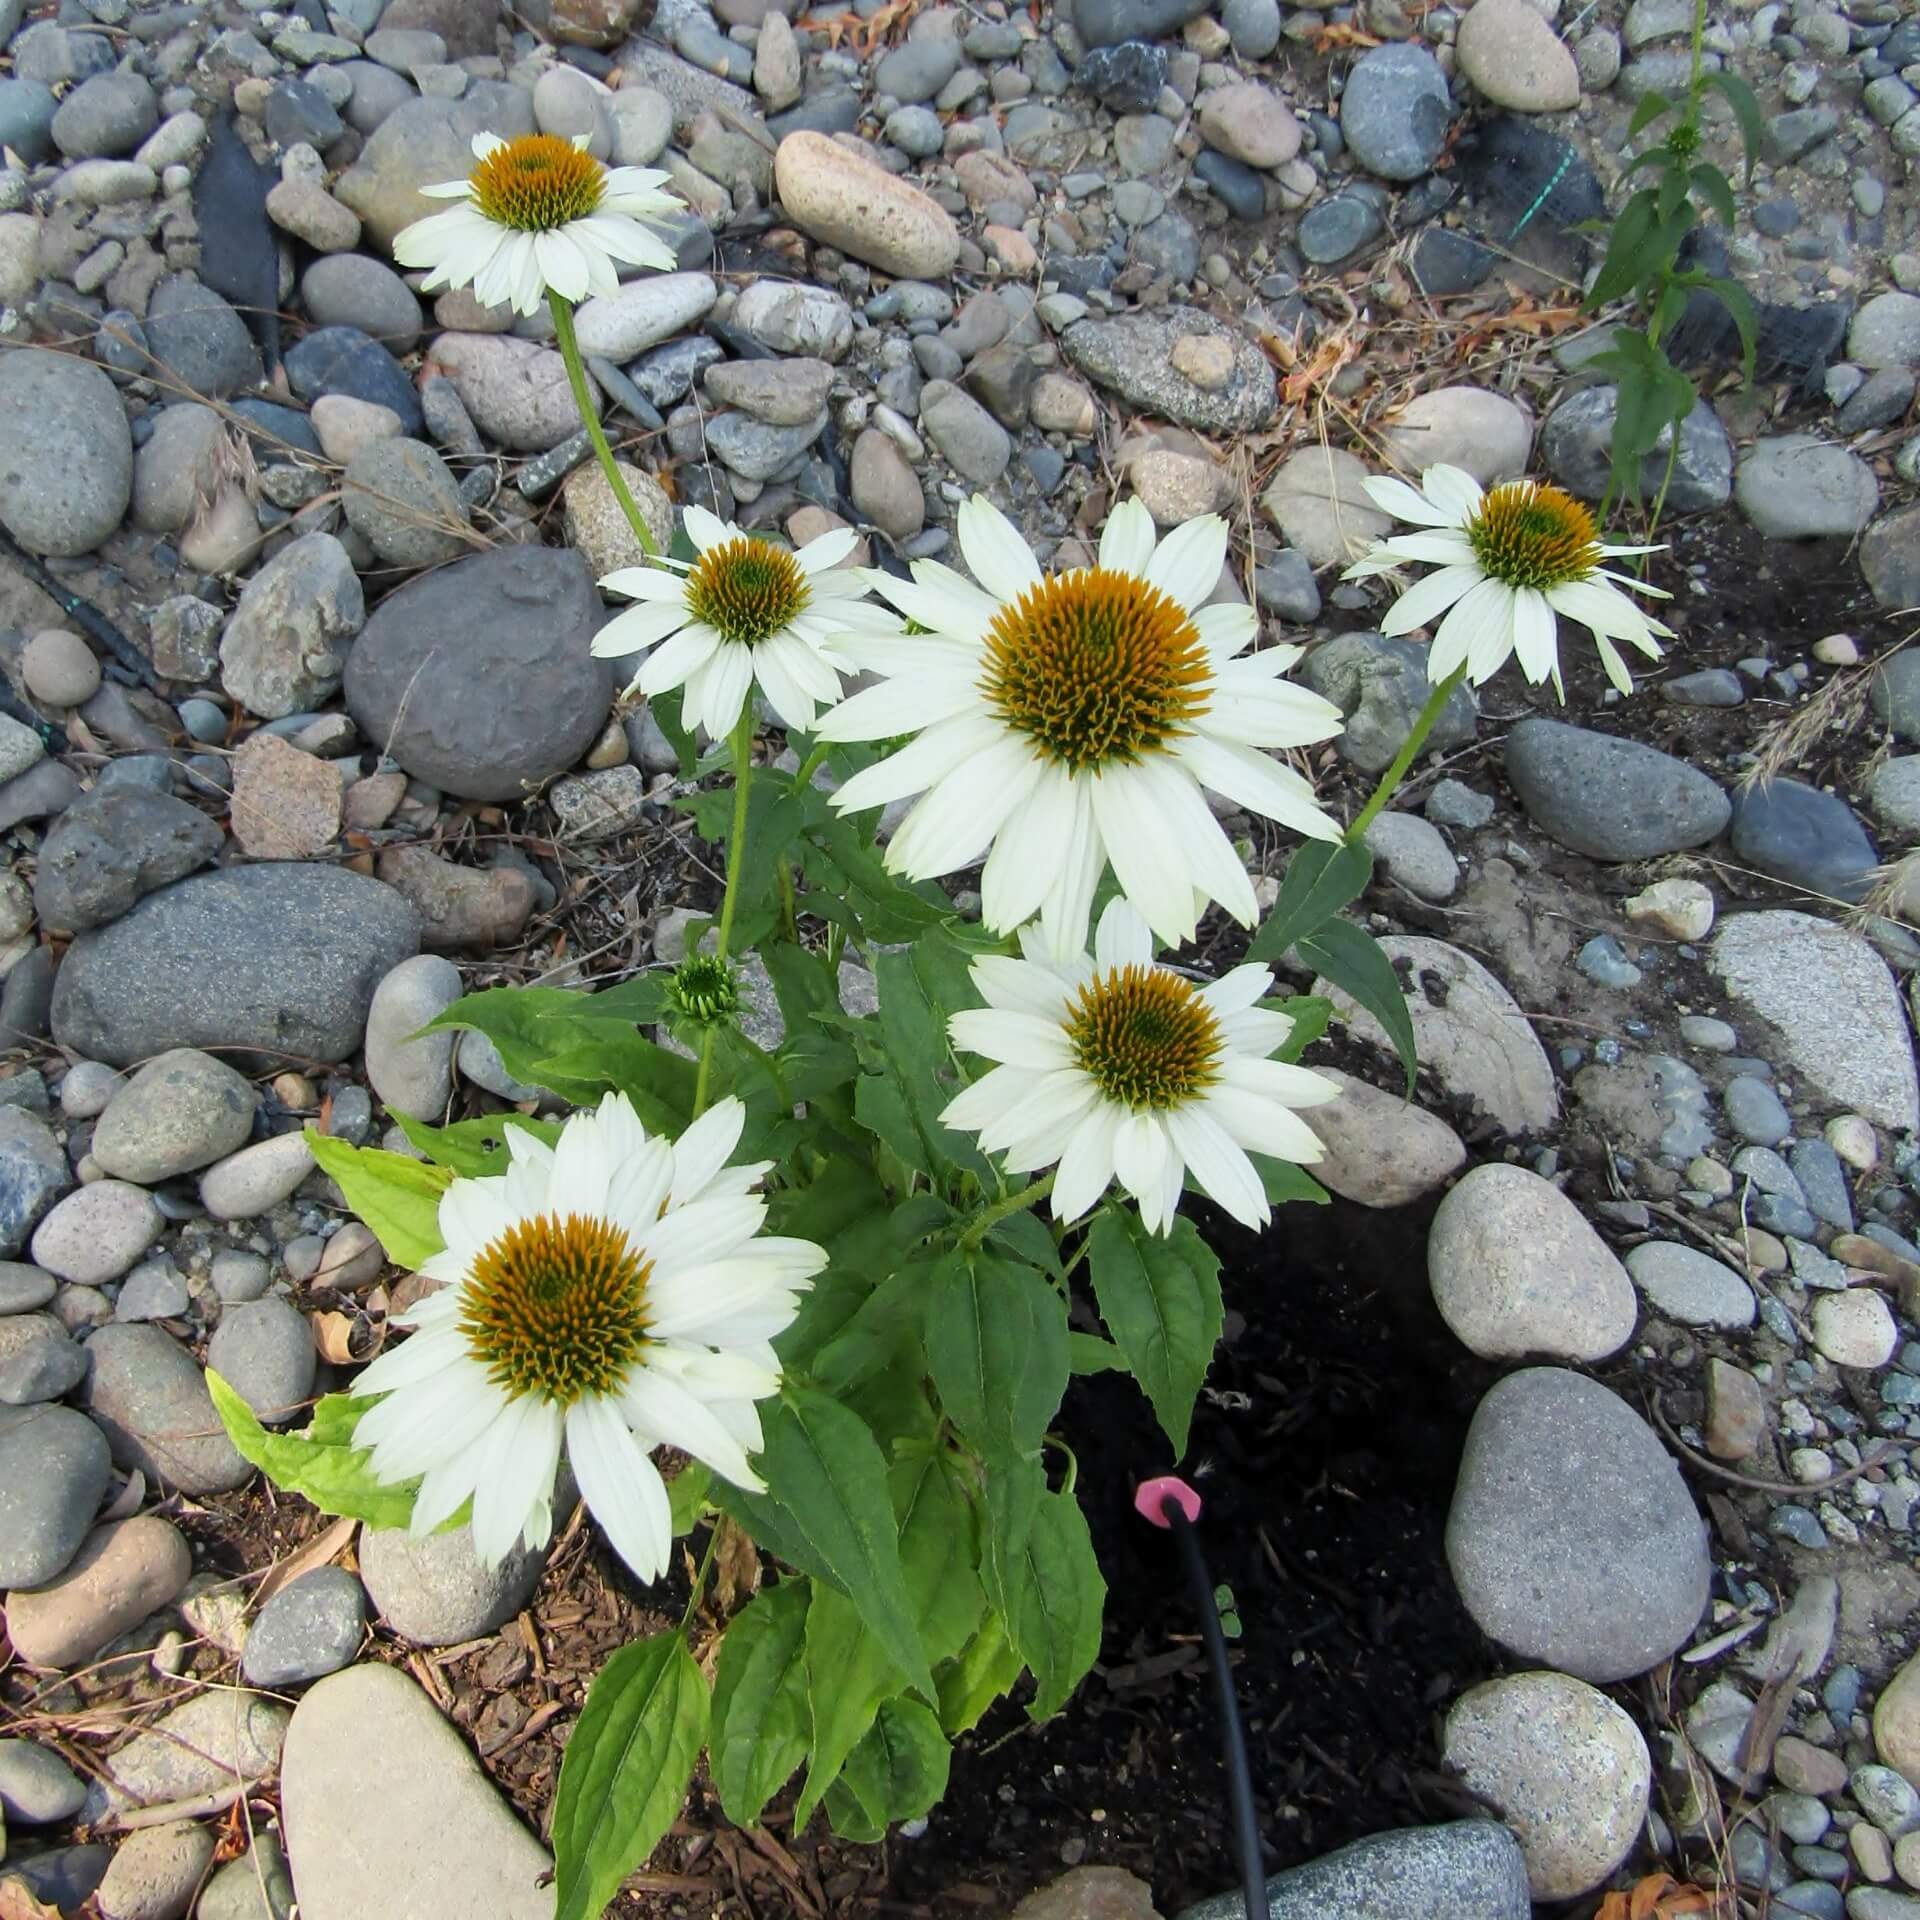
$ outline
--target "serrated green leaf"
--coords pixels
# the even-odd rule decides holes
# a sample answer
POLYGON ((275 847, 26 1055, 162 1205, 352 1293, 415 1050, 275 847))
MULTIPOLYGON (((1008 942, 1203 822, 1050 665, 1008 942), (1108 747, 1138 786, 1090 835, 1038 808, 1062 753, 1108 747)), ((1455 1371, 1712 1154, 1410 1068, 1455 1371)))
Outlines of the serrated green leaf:
POLYGON ((1301 959, 1378 1019, 1396 1049, 1405 1073, 1407 1094, 1412 1096, 1417 1072, 1417 1045, 1411 1018, 1398 978, 1379 943, 1358 926, 1343 920, 1328 921, 1318 932, 1300 944, 1301 959))
POLYGON ((813 1588, 803 1580, 786 1580, 763 1590, 729 1623, 717 1660, 713 1707, 712 1775, 728 1818, 743 1827, 756 1826, 766 1805, 805 1760, 813 1728, 806 1686, 805 1626, 813 1588))
POLYGON ((1721 170, 1709 163, 1701 162, 1692 167, 1689 178, 1692 189, 1708 204, 1722 224, 1730 230, 1736 225, 1736 211, 1731 186, 1721 170))
POLYGON ((566 1746, 553 1808, 551 1838, 555 1859, 555 1920, 596 1920, 627 1874, 643 1864, 678 1815, 709 1727, 711 1696, 678 1630, 627 1645, 613 1656, 595 1679, 566 1746))
POLYGON ((217 1371, 208 1368, 206 1378, 213 1405, 234 1448, 282 1491, 300 1494, 322 1513, 356 1519, 378 1529, 403 1529, 410 1523, 418 1481, 392 1484, 377 1480, 372 1471, 370 1450, 351 1445, 352 1429, 374 1400, 331 1394, 318 1402, 307 1434, 271 1432, 261 1424, 245 1401, 217 1371))
POLYGON ((438 1224, 438 1203, 455 1176, 450 1170, 382 1149, 357 1147, 308 1127, 303 1136, 318 1166, 336 1182, 356 1215, 375 1235, 390 1261, 397 1265, 416 1270, 446 1245, 438 1224))
POLYGON ((1247 959, 1272 963, 1363 893, 1373 873, 1373 856, 1363 843, 1309 841, 1300 848, 1290 862, 1273 909, 1248 946, 1247 959))
POLYGON ((820 1348, 809 1368, 815 1385, 838 1395, 901 1360, 904 1344, 918 1341, 924 1318, 927 1289, 934 1270, 932 1263, 918 1262, 901 1267, 880 1283, 833 1337, 820 1348))
POLYGON ((867 1734, 849 1755, 839 1784, 845 1787, 865 1817, 864 1830, 882 1834, 892 1824, 921 1816, 937 1803, 946 1790, 952 1756, 948 1740, 933 1712, 916 1700, 896 1697, 883 1702, 867 1734))
POLYGON ((897 1527, 891 1512, 886 1463, 868 1427, 856 1414, 816 1390, 791 1384, 763 1419, 764 1445, 755 1462, 768 1491, 754 1495, 724 1483, 715 1490, 721 1504, 739 1520, 758 1543, 852 1599, 874 1638, 899 1667, 905 1684, 932 1698, 931 1675, 905 1588, 897 1527))
POLYGON ((993 1704, 1014 1686, 1025 1666, 1009 1640, 1001 1616, 990 1610, 977 1632, 956 1658, 937 1670, 941 1726, 952 1737, 971 1730, 993 1704))
POLYGON ((996 1576, 988 1580, 990 1598, 1006 1622, 1010 1641, 1036 1679, 1036 1697, 1027 1710, 1035 1721, 1048 1719, 1063 1706, 1098 1656, 1105 1591, 1083 1514, 1072 1494, 1038 1491, 1024 1540, 1017 1552, 988 1561, 996 1576))
POLYGON ((986 1610, 986 1596, 974 1566, 974 1520, 947 1457, 930 1450, 897 1460, 889 1472, 889 1489, 900 1534, 903 1575, 925 1649, 935 1664, 953 1655, 973 1634, 986 1610))
POLYGON ((881 1702, 899 1690, 899 1669, 867 1628, 852 1600, 817 1581, 812 1588, 805 1633, 807 1684, 811 1728, 806 1777, 794 1811, 794 1831, 801 1831, 839 1775, 849 1755, 870 1729, 881 1702))
POLYGON ((1037 1448, 1064 1396, 1069 1372, 1066 1311, 1064 1298, 1032 1268, 982 1253, 949 1255, 937 1268, 928 1286, 925 1329, 927 1362, 945 1412, 965 1439, 991 1462, 1037 1448))
POLYGON ((1765 123, 1757 98, 1748 84, 1737 75, 1723 68, 1707 71, 1702 76, 1703 87, 1719 91, 1731 106, 1739 128, 1746 165, 1746 184, 1751 186, 1755 167, 1761 157, 1765 134, 1765 123))
POLYGON ((1069 1362, 1073 1377, 1083 1377, 1127 1369, 1127 1363, 1119 1348, 1104 1338, 1075 1331, 1069 1333, 1069 1362))
POLYGON ((986 1237, 986 1243, 998 1251, 1042 1272, 1057 1286, 1064 1287, 1066 1276, 1053 1235, 1037 1212, 1021 1211, 1007 1216, 995 1223, 986 1237))
POLYGON ((393 1117, 408 1140, 438 1166, 448 1169, 457 1176, 473 1178, 503 1176, 511 1162, 506 1135, 509 1128, 521 1130, 549 1146, 557 1143, 563 1124, 510 1112, 486 1116, 437 1127, 394 1110, 393 1117))
POLYGON ((1656 120, 1676 111, 1674 103, 1659 89, 1648 89, 1641 97, 1630 122, 1627 134, 1629 140, 1635 138, 1656 120))
POLYGON ((1089 1234, 1089 1272, 1094 1293, 1107 1329, 1148 1398, 1178 1460, 1184 1456, 1193 1406, 1225 1321, 1218 1277, 1219 1263, 1188 1219, 1176 1218, 1171 1233, 1163 1238, 1148 1231, 1133 1208, 1105 1208, 1096 1218, 1089 1234))
POLYGON ((879 990, 878 1020, 885 1046, 889 1080, 898 1087, 921 1150, 916 1164, 942 1187, 950 1184, 957 1172, 970 1174, 990 1191, 999 1185, 994 1170, 971 1136, 947 1127, 939 1116, 966 1084, 956 1065, 948 1039, 945 1012, 933 1003, 911 951, 873 954, 872 959, 879 990))

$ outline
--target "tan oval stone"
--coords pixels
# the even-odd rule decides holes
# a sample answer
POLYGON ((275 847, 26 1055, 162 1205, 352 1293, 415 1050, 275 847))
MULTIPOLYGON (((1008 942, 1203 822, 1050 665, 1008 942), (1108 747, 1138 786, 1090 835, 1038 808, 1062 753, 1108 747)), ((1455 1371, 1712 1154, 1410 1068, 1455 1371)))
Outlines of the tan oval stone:
POLYGON ((1571 109, 1579 104, 1580 85, 1577 61, 1540 14, 1524 0, 1479 0, 1459 25, 1456 48, 1461 70, 1483 94, 1499 105, 1521 112, 1553 112, 1571 109))
POLYGON ((1874 1709, 1872 1727, 1875 1750, 1881 1762, 1895 1768, 1912 1783, 1920 1787, 1920 1654, 1916 1654, 1904 1663, 1882 1691, 1874 1709))
POLYGON ((1311 1169, 1314 1177, 1339 1196, 1376 1209, 1406 1206, 1445 1185, 1465 1165, 1466 1149, 1449 1124, 1412 1102, 1333 1069, 1318 1067, 1317 1071, 1343 1089, 1338 1100, 1313 1109, 1307 1121, 1326 1147, 1326 1157, 1311 1169))
POLYGON ((917 279, 933 279, 950 271, 959 255, 959 237, 951 217, 930 197, 851 148, 817 132, 799 131, 782 140, 775 161, 776 192, 788 216, 813 238, 892 274, 917 279))
POLYGON ((18 1655, 32 1666, 65 1667, 85 1661, 106 1644, 173 1599, 192 1573, 191 1553, 182 1534, 167 1521, 151 1514, 96 1528, 60 1577, 44 1587, 10 1593, 6 1613, 8 1634, 18 1655))

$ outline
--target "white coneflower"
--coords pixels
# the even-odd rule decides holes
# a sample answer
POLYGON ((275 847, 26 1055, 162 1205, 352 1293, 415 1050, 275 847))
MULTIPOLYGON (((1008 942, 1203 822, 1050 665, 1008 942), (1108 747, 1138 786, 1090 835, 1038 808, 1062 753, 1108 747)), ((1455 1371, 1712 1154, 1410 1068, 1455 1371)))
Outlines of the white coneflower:
POLYGON ((355 1429, 379 1477, 391 1483, 419 1477, 412 1532, 429 1533, 471 1499, 473 1542, 482 1561, 497 1564, 519 1540, 536 1547, 551 1535, 553 1486, 563 1440, 582 1494, 615 1549, 642 1581, 660 1576, 672 1547, 668 1497, 649 1451, 663 1444, 681 1449, 741 1487, 761 1486, 747 1459, 763 1441, 756 1403, 777 1391, 780 1374, 771 1341, 789 1325, 826 1254, 810 1242, 759 1235, 767 1203, 751 1189, 768 1164, 727 1166, 746 1118, 739 1100, 722 1100, 673 1142, 648 1135, 625 1096, 608 1094, 596 1111, 573 1115, 552 1148, 518 1128, 505 1134, 513 1163, 503 1176, 454 1180, 438 1207, 445 1247, 420 1270, 445 1284, 398 1321, 417 1329, 358 1376, 355 1395, 384 1395, 355 1429))
POLYGON ((649 697, 685 685, 684 721, 722 739, 731 732, 755 681, 786 727, 811 730, 819 707, 841 697, 841 673, 850 667, 833 643, 854 632, 879 637, 898 632, 897 619, 868 600, 869 585, 863 573, 839 567, 859 541, 852 528, 832 528, 793 552, 744 532, 698 505, 688 505, 682 519, 699 557, 681 572, 675 562, 617 571, 600 580, 602 588, 640 601, 611 620, 592 640, 593 654, 605 657, 648 652, 631 685, 649 697))
POLYGON ((981 495, 958 512, 959 541, 979 585, 934 562, 915 562, 911 584, 873 574, 875 590, 928 632, 846 651, 858 665, 888 678, 825 715, 818 731, 828 741, 866 741, 917 733, 910 746, 849 779, 832 803, 848 811, 921 794, 888 844, 887 867, 915 879, 935 878, 985 859, 982 912, 989 928, 1005 933, 1040 915, 1050 952, 1065 959, 1084 950, 1093 894, 1106 865, 1155 933, 1170 945, 1191 939, 1209 899, 1248 925, 1257 911, 1248 873, 1206 803, 1205 789, 1315 839, 1340 837, 1304 779, 1268 751, 1325 741, 1342 731, 1338 708, 1281 677, 1301 651, 1286 646, 1249 654, 1258 620, 1246 605, 1207 605, 1224 564, 1229 530, 1217 515, 1190 522, 1157 541, 1151 516, 1137 500, 1114 509, 1102 534, 1097 565, 1046 577, 1017 529, 981 495))
POLYGON ((1446 464, 1426 469, 1420 489, 1392 478, 1369 478, 1364 484, 1372 500, 1387 513, 1431 531, 1388 538, 1346 571, 1348 580, 1394 571, 1410 560, 1440 567, 1402 594, 1381 620, 1381 632, 1395 636, 1440 620, 1429 654, 1429 678, 1440 683, 1465 662, 1471 682, 1482 684, 1515 654, 1529 683, 1561 683, 1555 615, 1563 615, 1593 630, 1607 677, 1621 692, 1632 692, 1633 682, 1614 642, 1621 640, 1652 660, 1662 657, 1658 640, 1672 631, 1643 612, 1619 587, 1667 599, 1665 591, 1601 566, 1603 560, 1661 550, 1655 547, 1602 545, 1587 508, 1557 487, 1515 480, 1484 491, 1470 474, 1446 464))
POLYGON ((1319 1074, 1266 1058, 1293 1029, 1290 1017, 1256 1004, 1273 986, 1268 968, 1243 964, 1212 984, 1197 985, 1153 960, 1149 928, 1124 901, 1115 900, 1101 915, 1093 955, 1065 965, 1046 962, 1038 943, 1023 935, 1024 960, 989 955, 975 962, 971 975, 988 1006, 951 1017, 954 1046, 1000 1063, 945 1108, 945 1125, 978 1134, 982 1149, 1002 1155, 1008 1173, 1031 1173, 1057 1163, 1051 1210, 1060 1221, 1080 1218, 1115 1179, 1135 1200, 1150 1231, 1169 1232, 1187 1173, 1233 1217, 1252 1228, 1266 1225, 1271 1212, 1249 1151, 1301 1164, 1321 1159, 1323 1144, 1292 1109, 1333 1100, 1339 1089, 1319 1074))
POLYGON ((550 289, 571 303, 618 290, 617 262, 659 269, 675 268, 676 258, 649 225, 686 213, 684 203, 661 188, 670 177, 662 170, 605 166, 586 151, 588 136, 523 135, 510 141, 484 132, 471 141, 478 164, 466 180, 421 186, 424 197, 465 200, 459 208, 420 219, 394 238, 393 255, 403 267, 431 269, 422 291, 471 286, 482 305, 509 304, 522 315, 537 312, 550 289))

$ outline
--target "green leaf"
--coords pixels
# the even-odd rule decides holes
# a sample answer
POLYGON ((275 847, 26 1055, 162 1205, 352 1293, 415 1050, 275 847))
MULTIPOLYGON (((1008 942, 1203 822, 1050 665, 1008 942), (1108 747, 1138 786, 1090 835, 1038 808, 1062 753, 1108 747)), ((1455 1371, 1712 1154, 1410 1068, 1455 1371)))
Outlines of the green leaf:
POLYGON ((991 1706, 1015 1685, 1025 1665, 1007 1637, 1005 1625, 999 1614, 990 1610, 978 1631, 955 1659, 942 1665, 937 1674, 941 1723, 947 1734, 956 1736, 972 1729, 991 1706))
POLYGON ((1331 1195, 1303 1166, 1256 1153, 1248 1157, 1261 1179, 1264 1195, 1269 1205, 1276 1208, 1289 1203, 1329 1204, 1331 1195))
MULTIPOLYGON (((1620 177, 1623 182, 1636 172, 1648 167, 1662 167, 1671 168, 1676 164, 1677 158, 1666 145, 1657 145, 1642 152, 1632 158, 1620 177)), ((1602 231, 1606 230, 1606 222, 1596 223, 1602 231)))
POLYGON ((707 1504, 712 1481, 712 1471, 701 1462, 689 1460, 667 1486, 669 1500, 671 1532, 677 1537, 686 1534, 696 1523, 707 1504))
POLYGON ((953 916, 950 902, 932 883, 905 885, 887 872, 882 857, 871 843, 871 829, 823 807, 818 816, 808 819, 795 846, 808 886, 802 909, 837 923, 866 942, 888 945, 911 942, 928 929, 953 916))
POLYGON ((764 1808, 806 1758, 813 1728, 806 1686, 805 1629, 813 1588, 805 1581, 785 1580, 760 1592, 729 1624, 718 1655, 713 1703, 714 1738, 710 1769, 728 1818, 741 1827, 757 1826, 764 1808))
POLYGON ((1669 170, 1662 178, 1657 191, 1657 207, 1658 217, 1662 223, 1670 221, 1687 197, 1691 183, 1687 171, 1677 167, 1669 170))
POLYGON ((551 1838, 555 1859, 555 1920, 596 1920, 628 1873, 644 1863, 679 1813, 709 1726, 710 1700, 707 1685, 677 1630, 633 1643, 616 1652, 594 1681, 566 1746, 552 1813, 551 1838))
POLYGON ((808 1609, 805 1638, 807 1689, 811 1720, 806 1777, 794 1810, 794 1831, 801 1831, 839 1775, 849 1755, 870 1729, 881 1702, 900 1690, 901 1678, 897 1667, 867 1628, 853 1602, 827 1585, 814 1583, 808 1609))
POLYGON ((954 1654, 973 1635, 986 1611, 985 1593, 974 1567, 974 1523, 970 1509, 944 1456, 928 1451, 896 1460, 888 1479, 899 1531, 903 1575, 928 1657, 936 1663, 954 1654))
POLYGON ((922 1144, 917 1165, 944 1186, 956 1170, 970 1173, 991 1192, 999 1185, 995 1171, 969 1134, 953 1131, 939 1117, 964 1085, 947 1038, 945 1014, 930 997, 912 953, 892 952, 872 955, 879 991, 878 1019, 888 1062, 888 1078, 899 1088, 915 1134, 922 1144))
POLYGON ((1324 1036, 1331 1021, 1332 1003, 1324 997, 1310 994, 1263 1000, 1260 1004, 1266 1009, 1283 1013, 1293 1021, 1293 1027, 1283 1044, 1269 1057, 1286 1064, 1297 1064, 1310 1046, 1324 1036))
POLYGON ((1301 847, 1288 865, 1275 906, 1250 943, 1247 954, 1248 961, 1277 962, 1301 939, 1312 933, 1363 893, 1373 872, 1373 857, 1363 843, 1310 841, 1301 847))
POLYGON ((1043 1273, 1057 1286, 1065 1288, 1066 1276, 1053 1235, 1035 1211, 1021 1211, 1007 1216, 995 1223, 986 1236, 987 1245, 998 1243, 998 1250, 1043 1273))
POLYGON ((503 1175, 511 1163, 506 1140, 507 1128, 519 1129, 550 1146, 556 1143, 562 1130, 562 1124, 509 1112, 462 1121, 446 1126, 433 1126, 394 1110, 392 1116, 408 1140, 436 1165, 450 1170, 455 1176, 477 1178, 503 1175))
POLYGON ((439 1201, 454 1177, 448 1169, 425 1164, 408 1156, 376 1148, 362 1148, 323 1134, 309 1125, 303 1136, 318 1165, 337 1183, 353 1211, 375 1235, 391 1262, 414 1270, 445 1247, 438 1223, 439 1201))
POLYGON ((1332 920, 1300 944, 1300 958, 1375 1017, 1389 1034, 1405 1072, 1407 1096, 1412 1097, 1417 1069, 1417 1045, 1411 1017, 1399 980, 1381 946, 1367 932, 1348 921, 1332 920))
POLYGON ((1031 1268, 989 1256, 954 1253, 940 1263, 928 1288, 925 1337, 928 1364, 945 1412, 964 1437, 991 1462, 1038 1447, 1065 1393, 1069 1371, 1065 1299, 1031 1268))
POLYGON ((717 1496, 762 1546, 848 1596, 909 1685, 932 1699, 931 1674, 906 1591, 884 1460, 870 1430, 855 1414, 818 1391, 791 1384, 763 1421, 764 1445, 756 1461, 768 1491, 754 1495, 722 1483, 717 1496))
POLYGON ((1758 331, 1758 315, 1751 297, 1739 284, 1726 277, 1712 277, 1705 283, 1727 308, 1734 321, 1741 341, 1743 377, 1750 386, 1754 378, 1758 331))
POLYGON ((372 1471, 370 1450, 353 1446, 350 1439, 359 1419, 376 1401, 331 1394, 317 1403, 310 1428, 305 1434, 275 1433, 263 1427, 243 1398, 211 1367, 205 1373, 213 1405, 234 1448, 281 1490, 301 1495, 322 1513, 352 1518, 379 1529, 404 1529, 410 1523, 418 1481, 395 1484, 378 1481, 372 1471))
POLYGON ((1751 185, 1755 168, 1762 154, 1765 126, 1759 103, 1750 86, 1736 74, 1723 68, 1702 74, 1703 87, 1717 90, 1725 97, 1732 109, 1739 128, 1746 165, 1746 184, 1751 185))
POLYGON ((1065 1703, 1098 1656, 1105 1589, 1083 1515, 1073 1495, 1040 1490, 1020 1549, 998 1564, 990 1557, 989 1595, 1006 1622, 1011 1643, 1037 1681, 1036 1697, 1027 1710, 1036 1721, 1050 1718, 1065 1703))
POLYGON ((1692 167, 1689 177, 1692 188, 1713 211, 1722 224, 1730 230, 1736 226, 1736 211, 1731 186, 1721 170, 1709 163, 1701 162, 1692 167))
POLYGON ((1126 1360, 1117 1346, 1102 1337, 1071 1331, 1068 1336, 1070 1368, 1074 1377, 1085 1377, 1112 1371, 1128 1370, 1126 1360))
POLYGON ((1614 222, 1605 259, 1583 303, 1589 311, 1600 308, 1647 281, 1658 230, 1656 194, 1650 187, 1633 194, 1614 222))
POLYGON ((918 1339, 924 1319, 926 1294, 934 1268, 925 1262, 908 1264, 891 1274, 877 1286, 840 1330, 818 1350, 810 1370, 815 1384, 837 1395, 901 1360, 904 1344, 918 1339))
POLYGON ((1629 140, 1636 137, 1655 121, 1676 111, 1674 103, 1658 89, 1650 89, 1641 96, 1629 125, 1627 136, 1629 140))
POLYGON ((847 1760, 841 1783, 856 1801, 871 1827, 883 1832, 889 1825, 923 1815, 943 1796, 948 1780, 952 1752, 940 1722, 929 1708, 911 1699, 893 1698, 882 1703, 871 1728, 847 1760))
POLYGON ((1094 1293, 1107 1328, 1148 1398, 1178 1460, 1185 1452, 1192 1410, 1224 1323, 1217 1261, 1189 1220, 1178 1217, 1165 1239, 1148 1232, 1133 1208, 1108 1208, 1096 1216, 1089 1235, 1089 1270, 1094 1293))

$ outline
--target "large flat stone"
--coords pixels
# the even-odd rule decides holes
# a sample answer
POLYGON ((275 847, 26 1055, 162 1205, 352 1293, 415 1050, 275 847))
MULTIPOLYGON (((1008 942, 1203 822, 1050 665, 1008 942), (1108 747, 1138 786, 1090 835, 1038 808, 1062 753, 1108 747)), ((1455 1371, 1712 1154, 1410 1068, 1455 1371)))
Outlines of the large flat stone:
POLYGON ((460 1736, 413 1681, 391 1667, 367 1663, 315 1683, 296 1708, 282 1755, 280 1805, 302 1920, 552 1920, 553 1888, 541 1884, 553 1861, 489 1783, 460 1736), (368 1791, 372 1756, 395 1792, 368 1791))

